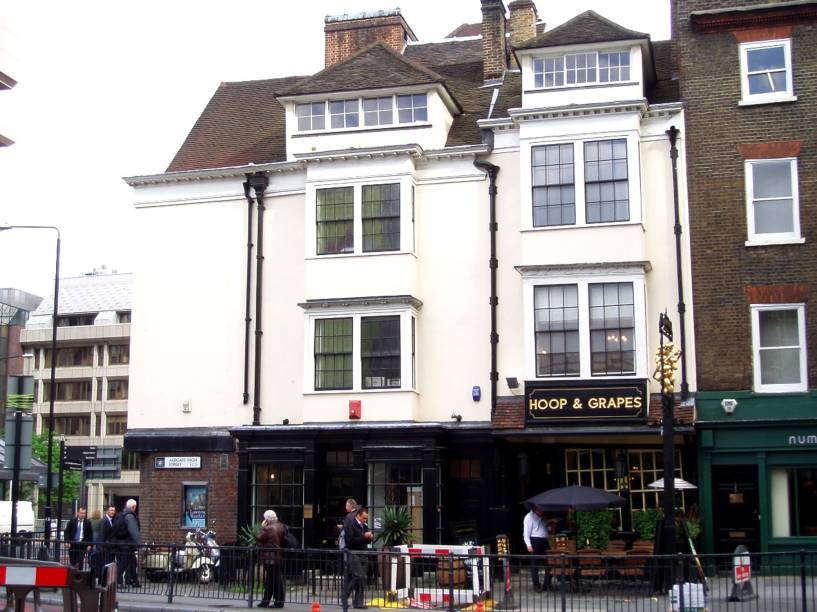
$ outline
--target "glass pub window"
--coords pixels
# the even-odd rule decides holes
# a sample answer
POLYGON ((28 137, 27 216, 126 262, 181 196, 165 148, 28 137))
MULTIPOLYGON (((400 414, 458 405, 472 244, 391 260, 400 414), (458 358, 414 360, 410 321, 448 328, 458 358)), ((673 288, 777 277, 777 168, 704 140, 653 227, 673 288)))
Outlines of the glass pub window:
POLYGON ((400 316, 385 316, 381 317, 361 317, 361 351, 362 373, 362 389, 398 388, 401 386, 400 327, 400 316))
POLYGON ((379 530, 384 512, 386 507, 395 506, 407 507, 412 518, 411 533, 410 539, 412 543, 421 543, 423 530, 423 481, 422 467, 420 463, 410 462, 400 463, 369 463, 368 480, 368 502, 370 513, 370 527, 375 533, 379 530))
POLYGON ((363 185, 362 193, 363 252, 395 251, 400 249, 400 185, 396 184, 372 185, 363 185))
POLYGON ((589 285, 591 357, 591 372, 595 375, 635 373, 634 314, 634 296, 632 283, 602 283, 589 285))
POLYGON ((580 363, 578 300, 578 291, 576 285, 537 286, 534 290, 534 313, 536 356, 536 375, 540 377, 561 376, 574 376, 579 374, 580 363))
POLYGON ((317 190, 317 254, 331 254, 350 253, 354 251, 354 239, 353 218, 354 200, 353 187, 340 187, 342 188, 322 189, 317 190))
POLYGON ((332 319, 316 319, 315 324, 315 390, 352 389, 352 360, 353 350, 352 327, 352 317, 332 319))
POLYGON ((533 227, 539 227, 575 224, 575 196, 573 143, 532 147, 532 188, 533 210, 533 227))
POLYGON ((588 223, 625 221, 629 220, 629 207, 627 153, 627 144, 625 139, 615 139, 602 141, 586 142, 584 146, 586 217, 588 223))
POLYGON ((265 463, 254 465, 251 495, 251 515, 254 522, 260 522, 263 518, 263 513, 269 509, 274 509, 279 519, 298 535, 299 542, 303 540, 300 534, 303 525, 304 486, 302 465, 298 463, 265 463))

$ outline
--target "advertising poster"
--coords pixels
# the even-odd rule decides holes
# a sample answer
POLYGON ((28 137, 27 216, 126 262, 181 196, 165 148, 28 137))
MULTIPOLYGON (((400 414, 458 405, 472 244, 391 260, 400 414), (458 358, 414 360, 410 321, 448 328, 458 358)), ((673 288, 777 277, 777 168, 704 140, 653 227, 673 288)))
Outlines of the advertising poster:
POLYGON ((203 484, 201 485, 184 485, 183 507, 182 526, 196 528, 196 527, 205 528, 206 524, 207 490, 207 486, 203 484))

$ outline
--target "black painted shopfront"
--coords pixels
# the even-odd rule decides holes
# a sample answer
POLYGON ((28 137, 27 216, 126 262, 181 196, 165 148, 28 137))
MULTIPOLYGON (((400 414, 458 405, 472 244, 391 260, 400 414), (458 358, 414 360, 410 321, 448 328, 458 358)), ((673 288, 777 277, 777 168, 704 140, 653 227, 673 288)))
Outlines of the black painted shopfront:
POLYGON ((407 506, 412 517, 412 534, 414 543, 443 543, 472 536, 475 540, 495 531, 496 513, 490 510, 500 482, 489 424, 360 423, 352 425, 328 423, 303 425, 240 427, 230 430, 238 442, 239 464, 238 487, 238 521, 240 525, 258 522, 266 509, 272 509, 292 528, 306 547, 335 547, 346 499, 352 497, 370 508, 370 525, 377 534, 386 506, 407 506))

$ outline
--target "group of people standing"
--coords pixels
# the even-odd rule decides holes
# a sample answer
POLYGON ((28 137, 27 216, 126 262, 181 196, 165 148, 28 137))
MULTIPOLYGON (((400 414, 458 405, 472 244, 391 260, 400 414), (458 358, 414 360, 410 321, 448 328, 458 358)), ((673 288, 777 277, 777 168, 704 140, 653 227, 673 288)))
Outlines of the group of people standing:
POLYGON ((141 542, 139 518, 136 514, 137 502, 130 498, 121 513, 117 513, 115 506, 108 506, 104 515, 95 525, 87 516, 87 509, 80 506, 75 517, 70 520, 63 533, 64 541, 68 543, 69 563, 80 570, 85 569, 86 558, 89 567, 99 578, 104 585, 105 578, 103 568, 115 559, 117 566, 118 584, 139 587, 138 573, 136 557, 137 547, 141 542))

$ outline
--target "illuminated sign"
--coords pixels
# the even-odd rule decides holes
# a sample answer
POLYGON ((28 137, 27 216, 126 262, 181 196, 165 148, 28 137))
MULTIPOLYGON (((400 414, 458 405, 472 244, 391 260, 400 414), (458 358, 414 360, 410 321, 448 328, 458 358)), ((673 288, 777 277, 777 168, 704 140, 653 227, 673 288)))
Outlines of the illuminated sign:
POLYGON ((567 383, 539 382, 526 382, 526 424, 535 424, 596 420, 607 421, 613 419, 642 420, 646 419, 648 399, 646 380, 616 380, 567 383))

